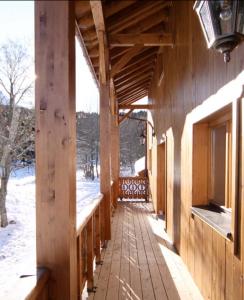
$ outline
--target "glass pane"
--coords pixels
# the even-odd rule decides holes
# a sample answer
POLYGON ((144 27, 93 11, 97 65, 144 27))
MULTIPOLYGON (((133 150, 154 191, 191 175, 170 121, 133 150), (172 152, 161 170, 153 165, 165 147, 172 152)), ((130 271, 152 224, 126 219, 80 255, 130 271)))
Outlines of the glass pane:
POLYGON ((211 0, 209 4, 212 8, 211 10, 213 13, 213 24, 214 30, 216 35, 224 35, 232 33, 234 28, 233 20, 235 19, 233 15, 233 3, 232 1, 224 0, 215 1, 211 0))
POLYGON ((202 6, 199 13, 201 19, 201 23, 202 23, 205 29, 205 31, 209 44, 214 38, 214 33, 211 20, 211 16, 208 5, 207 0, 202 6))
POLYGON ((211 178, 213 189, 213 198, 214 202, 222 206, 226 205, 225 204, 225 186, 226 152, 226 127, 224 124, 223 126, 217 127, 212 129, 211 133, 212 133, 211 162, 211 167, 212 171, 211 174, 211 178))
POLYGON ((244 34, 244 1, 239 1, 239 11, 238 9, 239 13, 237 15, 237 32, 242 33, 240 34, 244 34))

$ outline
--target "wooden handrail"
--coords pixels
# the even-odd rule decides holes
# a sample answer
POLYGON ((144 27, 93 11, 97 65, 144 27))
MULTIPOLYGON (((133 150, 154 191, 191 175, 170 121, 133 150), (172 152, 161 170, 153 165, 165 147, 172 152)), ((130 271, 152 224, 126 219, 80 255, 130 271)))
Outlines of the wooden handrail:
POLYGON ((91 218, 102 201, 104 196, 102 195, 104 194, 99 194, 98 197, 92 200, 91 204, 85 206, 81 217, 77 220, 77 236, 79 236, 79 235, 84 228, 87 224, 90 218, 91 218))
POLYGON ((93 200, 91 204, 85 207, 82 216, 81 220, 79 220, 79 224, 77 227, 77 254, 78 274, 77 278, 78 288, 78 298, 79 300, 84 288, 87 281, 87 289, 90 293, 94 290, 93 267, 95 258, 97 264, 101 263, 101 230, 100 213, 100 209, 101 203, 104 197, 103 195, 99 195, 96 199, 93 200))

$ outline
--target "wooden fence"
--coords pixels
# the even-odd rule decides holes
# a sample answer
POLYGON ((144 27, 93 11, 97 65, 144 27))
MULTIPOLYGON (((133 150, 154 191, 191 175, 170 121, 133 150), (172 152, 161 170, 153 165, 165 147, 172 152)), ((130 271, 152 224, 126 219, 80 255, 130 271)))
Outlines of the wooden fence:
POLYGON ((149 184, 148 177, 142 176, 138 176, 136 177, 120 177, 119 180, 119 197, 122 201, 123 198, 130 199, 143 199, 148 200, 148 186, 149 184))

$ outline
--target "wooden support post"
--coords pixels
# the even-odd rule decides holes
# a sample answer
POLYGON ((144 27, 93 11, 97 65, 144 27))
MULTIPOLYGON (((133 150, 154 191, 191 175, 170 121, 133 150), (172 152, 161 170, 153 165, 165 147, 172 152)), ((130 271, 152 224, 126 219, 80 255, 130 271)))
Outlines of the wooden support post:
POLYGON ((120 140, 119 127, 117 124, 117 116, 112 116, 111 119, 111 176, 112 180, 114 183, 114 193, 113 197, 114 197, 113 201, 115 208, 117 205, 118 191, 119 185, 118 187, 119 181, 120 159, 120 140))
POLYGON ((49 284, 49 299, 57 299, 62 300, 77 299, 77 257, 76 226, 76 132, 75 91, 75 26, 74 5, 73 1, 36 1, 35 6, 35 60, 36 82, 35 88, 36 108, 36 211, 37 263, 38 267, 47 267, 51 272, 51 278, 49 284))
POLYGON ((95 250, 96 260, 96 264, 100 264, 101 262, 101 252, 100 250, 101 246, 100 239, 101 241, 100 228, 100 205, 99 205, 95 213, 95 250))
POLYGON ((93 217, 91 217, 87 224, 87 288, 88 292, 93 292, 94 285, 93 270, 93 259, 94 255, 93 244, 93 217))
POLYGON ((105 196, 101 204, 101 239, 103 243, 107 240, 111 240, 111 231, 110 208, 110 179, 111 181, 110 172, 110 120, 109 97, 109 87, 106 83, 105 85, 100 83, 100 185, 101 193, 105 196))

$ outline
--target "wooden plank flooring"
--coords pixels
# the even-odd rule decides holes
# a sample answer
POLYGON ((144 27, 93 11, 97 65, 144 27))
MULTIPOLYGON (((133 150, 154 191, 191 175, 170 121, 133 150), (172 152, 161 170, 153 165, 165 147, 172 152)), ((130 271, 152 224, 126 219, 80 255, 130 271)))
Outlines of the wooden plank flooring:
POLYGON ((88 295, 85 291, 81 299, 108 300, 125 299, 138 300, 142 299, 149 300, 161 300, 168 299, 176 300, 180 299, 187 300, 199 300, 203 299, 200 293, 180 257, 175 251, 168 239, 167 235, 164 230, 164 221, 156 218, 152 211, 152 206, 150 203, 138 202, 119 202, 118 206, 112 219, 112 240, 108 243, 107 248, 102 250, 103 265, 96 268, 95 275, 95 284, 97 287, 97 293, 88 295))

